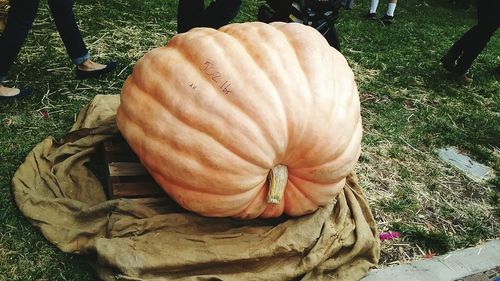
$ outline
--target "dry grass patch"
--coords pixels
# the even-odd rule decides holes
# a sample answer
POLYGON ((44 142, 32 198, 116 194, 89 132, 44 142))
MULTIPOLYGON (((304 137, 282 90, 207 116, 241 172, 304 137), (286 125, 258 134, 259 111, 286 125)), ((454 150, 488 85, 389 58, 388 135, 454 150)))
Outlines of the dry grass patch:
POLYGON ((484 198, 484 194, 490 194, 494 191, 491 186, 474 183, 453 169, 440 162, 434 153, 418 151, 408 143, 397 144, 386 141, 373 146, 365 146, 362 155, 358 170, 361 185, 364 187, 380 231, 399 231, 403 236, 399 239, 382 242, 382 254, 381 265, 387 265, 401 263, 423 258, 430 253, 437 254, 442 254, 452 249, 475 245, 483 240, 498 234, 500 223, 499 218, 494 216, 494 207, 486 202, 484 198))

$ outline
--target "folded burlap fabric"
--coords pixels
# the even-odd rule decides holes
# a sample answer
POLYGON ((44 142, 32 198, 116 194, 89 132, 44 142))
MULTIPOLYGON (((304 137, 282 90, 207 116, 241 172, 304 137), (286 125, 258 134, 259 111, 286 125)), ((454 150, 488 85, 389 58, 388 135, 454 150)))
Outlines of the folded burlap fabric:
POLYGON ((63 251, 84 255, 90 260, 102 280, 349 280, 359 280, 378 262, 380 249, 375 223, 367 202, 357 181, 355 173, 351 173, 345 187, 335 202, 309 215, 295 218, 261 219, 245 221, 228 218, 207 218, 183 210, 168 198, 126 199, 107 200, 102 184, 88 167, 91 157, 100 151, 98 146, 117 132, 114 117, 120 100, 119 96, 96 96, 91 103, 82 110, 69 134, 61 142, 49 137, 35 147, 13 177, 13 189, 16 202, 20 210, 34 225, 40 229, 46 238, 63 251))

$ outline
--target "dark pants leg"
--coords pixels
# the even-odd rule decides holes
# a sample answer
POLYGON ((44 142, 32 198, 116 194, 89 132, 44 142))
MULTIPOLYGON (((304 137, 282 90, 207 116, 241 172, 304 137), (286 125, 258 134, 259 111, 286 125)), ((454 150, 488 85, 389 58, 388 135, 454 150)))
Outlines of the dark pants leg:
POLYGON ((79 29, 77 25, 75 17, 73 11, 73 0, 48 0, 48 4, 50 8, 55 23, 61 38, 66 48, 68 54, 70 58, 74 61, 78 58, 85 57, 88 53, 88 51, 85 44, 83 40, 79 29))
POLYGON ((462 54, 468 43, 474 40, 475 34, 476 33, 475 28, 477 26, 474 26, 465 33, 463 34, 461 38, 454 43, 448 52, 448 55, 452 57, 456 61, 462 54))
POLYGON ((497 27, 489 25, 482 25, 478 24, 470 29, 466 34, 467 36, 467 40, 464 40, 462 53, 458 59, 455 71, 456 74, 465 74, 471 66, 473 62, 485 47, 494 33, 496 31, 497 27))
POLYGON ((341 52, 340 45, 340 40, 337 29, 335 24, 331 24, 330 28, 326 34, 324 36, 327 40, 330 46, 331 46, 337 50, 337 51, 341 52))
MULTIPOLYGON (((39 0, 10 0, 11 7, 8 16, 8 22, 4 32, 0 40, 0 78, 5 77, 12 66, 14 61, 18 55, 32 25, 37 13, 39 4, 39 0)), ((69 57, 73 60, 84 56, 88 56, 88 53, 76 23, 72 9, 73 4, 72 0, 49 0, 48 2, 58 30, 67 50, 69 57)))
POLYGON ((473 62, 485 47, 497 29, 500 25, 500 1, 494 0, 477 0, 477 12, 478 24, 474 26, 461 37, 451 48, 448 53, 452 58, 457 59, 457 64, 454 70, 455 73, 460 75, 466 73, 471 66, 473 62))
POLYGON ((218 28, 230 22, 237 14, 241 5, 241 0, 222 0, 212 1, 209 6, 205 9, 203 4, 203 0, 179 0, 178 13, 178 29, 177 27, 178 33, 185 32, 194 27, 205 27, 218 28))
POLYGON ((4 31, 0 39, 0 77, 5 77, 12 66, 15 59, 19 53, 36 16, 38 10, 39 0, 11 0, 10 3, 11 6, 8 15, 8 22, 4 31))
POLYGON ((267 1, 269 5, 275 12, 275 17, 272 21, 277 21, 290 22, 290 20, 291 8, 292 4, 290 0, 271 0, 267 1))
POLYGON ((185 32, 194 27, 194 22, 196 22, 203 12, 205 8, 204 4, 204 0, 179 0, 178 8, 177 13, 177 32, 180 33, 185 32))

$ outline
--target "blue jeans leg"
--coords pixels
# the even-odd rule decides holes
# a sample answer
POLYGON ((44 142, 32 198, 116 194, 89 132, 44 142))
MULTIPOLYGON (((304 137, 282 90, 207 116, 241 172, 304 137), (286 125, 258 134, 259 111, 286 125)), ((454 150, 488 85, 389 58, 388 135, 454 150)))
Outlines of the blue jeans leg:
POLYGON ((78 27, 76 21, 73 11, 73 0, 48 0, 48 4, 58 31, 69 56, 76 65, 80 64, 89 58, 89 54, 78 27))

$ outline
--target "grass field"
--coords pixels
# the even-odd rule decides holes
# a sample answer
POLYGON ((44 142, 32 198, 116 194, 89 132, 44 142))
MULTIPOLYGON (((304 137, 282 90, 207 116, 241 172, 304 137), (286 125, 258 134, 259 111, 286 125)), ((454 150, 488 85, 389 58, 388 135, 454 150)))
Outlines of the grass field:
MULTIPOLYGON (((397 5, 395 23, 390 26, 362 19, 370 1, 357 1, 355 10, 342 12, 338 28, 341 35, 343 51, 355 73, 360 93, 365 132, 363 142, 363 152, 357 170, 381 231, 401 231, 401 239, 383 242, 381 265, 390 265, 420 258, 429 253, 441 254, 447 251, 472 245, 500 236, 500 181, 498 176, 489 183, 478 184, 438 160, 436 149, 446 146, 456 146, 478 161, 500 172, 500 78, 492 73, 493 68, 500 65, 500 32, 496 34, 469 71, 474 81, 469 87, 448 80, 438 61, 455 40, 475 23, 475 11, 452 4, 449 0, 404 0, 397 5)), ((0 103, 0 276, 0 280, 95 280, 93 270, 82 257, 63 253, 49 243, 19 212, 12 198, 10 180, 28 152, 49 134, 59 139, 69 130, 78 111, 97 94, 117 94, 136 61, 148 50, 163 45, 175 34, 176 0, 77 0, 75 11, 88 46, 97 61, 118 60, 118 71, 104 79, 83 81, 74 80, 73 70, 44 2, 34 26, 6 85, 20 85, 32 87, 35 92, 27 99, 0 103)), ((245 1, 236 22, 255 20, 256 10, 261 1, 245 1)), ((380 1, 379 13, 385 12, 385 1, 380 1)))

